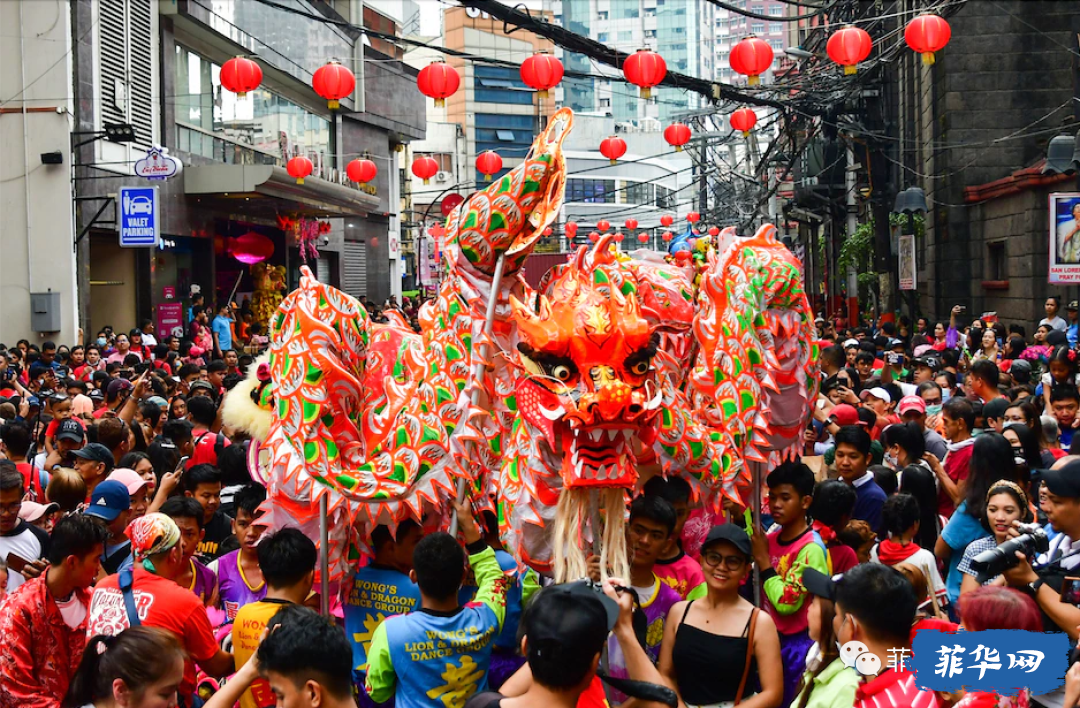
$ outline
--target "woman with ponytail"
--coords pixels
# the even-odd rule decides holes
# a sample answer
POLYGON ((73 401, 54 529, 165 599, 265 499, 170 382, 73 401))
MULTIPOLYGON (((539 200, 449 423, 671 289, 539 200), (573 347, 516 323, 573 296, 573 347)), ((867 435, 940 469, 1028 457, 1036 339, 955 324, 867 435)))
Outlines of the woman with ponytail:
POLYGON ((177 691, 184 674, 184 654, 179 644, 171 634, 163 630, 138 625, 112 637, 97 635, 88 642, 81 661, 62 705, 63 708, 174 708, 177 704, 177 691))

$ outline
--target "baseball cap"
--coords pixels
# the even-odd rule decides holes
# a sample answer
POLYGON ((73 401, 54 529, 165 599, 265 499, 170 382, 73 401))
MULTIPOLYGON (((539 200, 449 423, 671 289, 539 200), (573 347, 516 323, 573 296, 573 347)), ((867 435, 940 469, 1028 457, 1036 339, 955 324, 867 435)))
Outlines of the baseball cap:
POLYGON ((56 503, 42 504, 30 501, 23 501, 18 514, 20 519, 29 523, 36 521, 46 514, 59 510, 59 505, 56 503))
POLYGON ((865 400, 869 397, 873 397, 886 402, 887 403, 891 403, 892 399, 888 391, 881 387, 874 387, 869 389, 863 390, 860 394, 860 400, 865 400))
POLYGON ((125 531, 131 540, 133 554, 136 560, 142 560, 150 556, 168 551, 177 545, 180 539, 180 530, 171 518, 159 512, 154 512, 135 519, 125 531))
POLYGON ((837 425, 842 426, 857 425, 859 421, 858 413, 855 407, 848 404, 840 404, 833 407, 828 415, 837 425))
POLYGON ((926 402, 919 396, 913 395, 909 395, 902 398, 899 404, 898 411, 901 416, 910 411, 917 411, 920 413, 926 413, 926 402))
POLYGON ((168 408, 168 404, 166 400, 159 396, 152 396, 147 399, 147 403, 155 405, 164 410, 168 408))
POLYGON ((1074 460, 1057 469, 1049 469, 1042 472, 1042 479, 1049 492, 1058 496, 1070 498, 1080 498, 1080 460, 1074 460))
POLYGON ((844 341, 842 346, 845 350, 853 347, 858 348, 860 344, 859 340, 851 338, 844 341))
POLYGON ((205 351, 203 348, 196 346, 191 346, 188 351, 189 357, 196 358, 201 356, 205 351))
POLYGON ((566 662, 586 662, 601 652, 608 636, 619 616, 619 606, 588 581, 577 581, 544 588, 530 604, 522 619, 529 655, 540 657, 555 656, 564 657, 566 662))
POLYGON ((110 381, 107 387, 107 398, 115 398, 119 396, 121 392, 132 389, 134 385, 129 381, 122 378, 117 378, 110 381))
POLYGON ((898 346, 903 347, 904 345, 903 341, 897 338, 890 338, 887 345, 890 350, 898 346))
POLYGON ((190 385, 189 390, 192 391, 199 389, 205 389, 213 393, 216 393, 214 386, 207 381, 201 380, 197 380, 190 385))
POLYGON ((1077 299, 1069 302, 1065 309, 1067 310, 1076 311, 1079 309, 1077 299))
POLYGON ((114 520, 123 512, 130 508, 130 497, 127 488, 119 481, 106 479, 96 486, 91 496, 91 501, 84 513, 88 515, 98 517, 110 522, 114 520))
POLYGON ((141 477, 133 470, 129 468, 115 468, 104 481, 117 481, 124 485, 130 496, 136 493, 142 488, 147 486, 148 482, 141 477))
POLYGON ((107 471, 111 470, 116 463, 111 452, 108 448, 99 443, 90 443, 79 449, 73 452, 73 456, 83 459, 104 463, 107 471))
POLYGON ((701 551, 704 552, 705 548, 714 543, 724 541, 731 543, 741 552, 750 558, 753 555, 750 540, 745 530, 733 523, 724 523, 712 527, 709 531, 701 547, 701 551))
POLYGON ((983 414, 985 418, 1000 419, 1004 416, 1006 411, 1012 404, 1008 399, 999 397, 986 402, 983 406, 983 414))
POLYGON ((1012 361, 1009 372, 1016 382, 1022 384, 1030 382, 1032 374, 1032 367, 1030 362, 1026 360, 1018 359, 1012 361))
POLYGON ((30 394, 27 398, 28 407, 33 408, 40 408, 40 401, 38 397, 30 394))
POLYGON ((940 363, 938 358, 930 356, 921 356, 913 359, 912 364, 913 368, 923 367, 930 368, 932 371, 937 372, 939 368, 940 363))
POLYGON ((914 357, 921 358, 926 356, 934 351, 932 344, 921 344, 914 347, 913 352, 914 357))
POLYGON ((100 401, 104 399, 104 393, 99 389, 94 389, 87 394, 92 400, 96 401, 100 401))
POLYGON ((85 435, 83 427, 77 420, 70 418, 60 422, 57 429, 56 440, 69 440, 75 442, 83 442, 85 435))
POLYGON ((802 577, 802 583, 806 590, 812 594, 821 598, 831 600, 835 600, 837 581, 843 577, 840 574, 830 577, 813 568, 808 567, 803 570, 802 577))

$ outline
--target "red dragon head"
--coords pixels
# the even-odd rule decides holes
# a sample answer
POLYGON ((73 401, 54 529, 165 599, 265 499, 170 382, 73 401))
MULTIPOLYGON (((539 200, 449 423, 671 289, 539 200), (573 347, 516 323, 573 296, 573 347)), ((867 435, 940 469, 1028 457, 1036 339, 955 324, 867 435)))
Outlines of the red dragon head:
POLYGON ((635 440, 650 446, 656 436, 653 424, 661 400, 651 363, 658 341, 640 306, 634 282, 625 276, 609 248, 609 237, 604 237, 591 252, 584 248, 552 279, 545 293, 537 295, 536 311, 512 297, 511 301, 520 339, 518 347, 525 375, 520 378, 516 397, 523 419, 540 431, 555 457, 561 458, 560 474, 565 488, 600 487, 631 487, 636 480, 635 440))

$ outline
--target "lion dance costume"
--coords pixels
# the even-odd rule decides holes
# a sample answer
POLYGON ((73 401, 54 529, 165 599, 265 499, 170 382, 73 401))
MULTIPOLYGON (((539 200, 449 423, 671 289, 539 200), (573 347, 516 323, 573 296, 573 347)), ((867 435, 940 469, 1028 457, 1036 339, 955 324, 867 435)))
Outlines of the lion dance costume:
POLYGON ((652 252, 617 253, 607 235, 547 274, 536 292, 520 276, 521 265, 562 205, 566 172, 561 143, 573 123, 570 110, 557 112, 522 164, 459 206, 447 221, 446 274, 436 299, 421 309, 419 336, 401 322, 374 324, 357 300, 319 282, 304 268, 299 289, 285 297, 271 321, 270 355, 226 399, 225 422, 252 433, 251 469, 268 488, 274 526, 295 525, 318 539, 318 499, 328 496, 332 575, 339 578, 376 524, 396 525, 406 518, 449 521, 448 502, 463 479, 477 504, 495 510, 504 544, 522 562, 562 580, 585 576, 585 551, 598 540, 606 566, 625 573, 624 508, 642 467, 687 478, 699 499, 717 509, 723 497, 746 501, 751 487, 750 463, 772 464, 796 452, 817 384, 813 326, 798 263, 768 225, 751 238, 738 238, 730 228, 698 259, 683 266, 652 252), (485 309, 501 254, 505 275, 497 284, 494 328, 485 339, 485 309))

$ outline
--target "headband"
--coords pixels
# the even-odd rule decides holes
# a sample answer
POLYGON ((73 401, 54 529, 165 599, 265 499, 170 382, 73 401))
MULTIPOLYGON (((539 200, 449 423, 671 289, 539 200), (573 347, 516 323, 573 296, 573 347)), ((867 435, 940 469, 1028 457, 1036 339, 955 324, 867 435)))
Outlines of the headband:
POLYGON ((1003 487, 1015 492, 1018 495, 1022 505, 1026 509, 1029 503, 1027 495, 1018 484, 1008 480, 1000 480, 991 485, 986 498, 987 502, 995 491, 1003 487))

